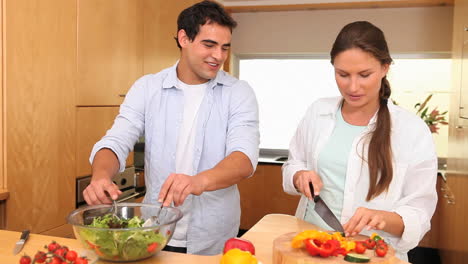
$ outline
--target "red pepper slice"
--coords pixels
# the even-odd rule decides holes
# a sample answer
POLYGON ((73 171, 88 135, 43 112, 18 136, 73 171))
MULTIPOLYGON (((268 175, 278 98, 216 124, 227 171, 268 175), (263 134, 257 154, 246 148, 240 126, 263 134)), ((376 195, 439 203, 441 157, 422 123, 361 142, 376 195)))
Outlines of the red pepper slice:
MULTIPOLYGON (((331 256, 333 252, 337 249, 336 244, 333 240, 329 240, 319 246, 315 243, 313 239, 306 239, 305 242, 306 248, 310 255, 315 256, 320 256, 325 258, 331 256)), ((340 243, 337 240, 338 244, 340 243)))

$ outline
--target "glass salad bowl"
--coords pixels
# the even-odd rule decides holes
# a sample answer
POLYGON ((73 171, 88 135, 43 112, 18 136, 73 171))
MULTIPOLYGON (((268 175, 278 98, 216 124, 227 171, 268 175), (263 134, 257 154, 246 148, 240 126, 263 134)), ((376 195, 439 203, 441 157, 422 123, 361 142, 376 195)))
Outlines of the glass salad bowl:
POLYGON ((165 207, 161 208, 159 204, 129 203, 118 203, 116 209, 111 205, 97 205, 81 207, 71 212, 67 218, 67 222, 72 225, 76 238, 81 241, 82 245, 86 248, 95 252, 100 259, 117 262, 127 262, 141 260, 152 256, 163 249, 171 238, 174 231, 175 225, 182 217, 182 213, 179 209, 172 207, 165 207))

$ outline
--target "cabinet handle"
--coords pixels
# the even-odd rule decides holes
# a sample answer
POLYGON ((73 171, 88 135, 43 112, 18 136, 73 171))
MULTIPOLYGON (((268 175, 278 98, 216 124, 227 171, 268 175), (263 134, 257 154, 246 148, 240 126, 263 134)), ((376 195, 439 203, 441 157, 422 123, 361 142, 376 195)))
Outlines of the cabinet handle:
POLYGON ((126 97, 126 94, 120 94, 117 96, 122 97, 126 97))
POLYGON ((464 31, 468 31, 468 26, 465 26, 464 29, 464 31))

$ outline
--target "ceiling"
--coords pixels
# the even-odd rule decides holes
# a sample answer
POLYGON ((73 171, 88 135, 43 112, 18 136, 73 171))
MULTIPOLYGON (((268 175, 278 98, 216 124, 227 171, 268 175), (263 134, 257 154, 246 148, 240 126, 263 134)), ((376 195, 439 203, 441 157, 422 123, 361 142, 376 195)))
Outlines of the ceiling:
POLYGON ((226 6, 244 6, 277 5, 286 5, 305 4, 309 4, 330 3, 335 3, 358 2, 380 2, 391 1, 396 2, 393 0, 223 0, 219 2, 221 2, 226 6))

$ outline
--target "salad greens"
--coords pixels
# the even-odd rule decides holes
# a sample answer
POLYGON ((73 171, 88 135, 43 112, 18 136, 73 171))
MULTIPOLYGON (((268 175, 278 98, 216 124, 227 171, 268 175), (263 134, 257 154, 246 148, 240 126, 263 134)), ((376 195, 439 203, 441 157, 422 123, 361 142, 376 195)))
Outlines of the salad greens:
POLYGON ((133 230, 125 230, 125 228, 134 228, 141 227, 145 221, 136 216, 130 219, 121 218, 111 214, 106 215, 94 218, 92 223, 87 227, 104 228, 113 228, 110 230, 87 228, 80 228, 79 232, 81 239, 103 259, 114 260, 126 260, 124 261, 136 260, 151 256, 167 243, 166 236, 159 233, 159 229, 133 230))

